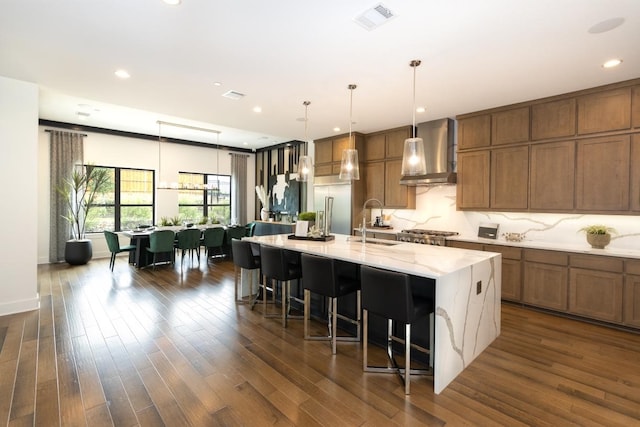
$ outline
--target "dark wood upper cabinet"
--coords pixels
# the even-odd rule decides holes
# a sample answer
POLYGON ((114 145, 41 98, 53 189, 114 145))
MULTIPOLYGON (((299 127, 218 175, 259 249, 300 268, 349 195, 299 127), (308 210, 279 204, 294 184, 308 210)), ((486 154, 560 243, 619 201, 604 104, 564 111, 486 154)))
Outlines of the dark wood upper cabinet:
POLYGON ((365 138, 365 152, 364 159, 365 161, 380 160, 384 160, 385 156, 386 147, 386 136, 382 133, 371 135, 367 135, 365 138))
POLYGON ((491 174, 490 207, 498 209, 521 210, 526 210, 528 207, 528 184, 529 146, 522 146, 491 150, 491 174))
POLYGON ((578 97, 577 99, 578 117, 578 133, 581 135, 599 132, 611 131, 629 129, 631 126, 631 87, 604 91, 578 97))
POLYGON ((484 209, 489 208, 490 168, 490 150, 483 150, 474 152, 458 153, 458 162, 457 205, 458 209, 484 209))
POLYGON ((531 137, 533 141, 552 138, 575 136, 576 130, 576 100, 572 98, 532 105, 531 110, 531 115, 532 119, 531 126, 531 137))
POLYGON ((458 149, 467 149, 487 147, 490 145, 491 139, 491 116, 487 114, 483 115, 461 119, 458 122, 458 149))
POLYGON ((632 126, 635 128, 640 128, 640 86, 635 86, 632 90, 632 126))
POLYGON ((575 140, 550 143, 532 144, 530 158, 530 202, 529 206, 532 210, 545 211, 565 211, 574 209, 575 153, 575 140))
POLYGON ((516 143, 521 142, 527 142, 529 139, 529 106, 496 113, 492 114, 491 123, 491 145, 499 145, 516 143))

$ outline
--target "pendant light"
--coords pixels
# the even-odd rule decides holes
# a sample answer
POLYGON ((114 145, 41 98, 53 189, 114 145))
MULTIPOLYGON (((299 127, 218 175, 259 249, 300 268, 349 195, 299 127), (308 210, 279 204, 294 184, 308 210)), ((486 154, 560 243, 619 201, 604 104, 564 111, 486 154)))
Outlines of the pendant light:
POLYGON ((421 60, 411 60, 410 65, 413 69, 413 107, 412 133, 413 137, 405 140, 404 145, 402 167, 401 176, 413 176, 426 174, 426 161, 423 142, 422 138, 416 137, 416 126, 415 119, 416 107, 415 103, 416 91, 415 86, 416 88, 416 68, 421 64, 421 60))
POLYGON ((357 87, 354 83, 347 86, 350 91, 350 100, 349 123, 349 148, 342 151, 341 167, 339 177, 340 180, 359 180, 359 172, 358 153, 356 148, 355 150, 355 144, 352 138, 352 110, 353 90, 357 87))
POLYGON ((304 101, 303 104, 305 108, 304 125, 304 154, 299 157, 298 166, 298 175, 297 180, 303 182, 307 182, 310 173, 313 167, 311 159, 307 154, 308 144, 307 134, 308 112, 308 106, 310 105, 310 101, 304 101))

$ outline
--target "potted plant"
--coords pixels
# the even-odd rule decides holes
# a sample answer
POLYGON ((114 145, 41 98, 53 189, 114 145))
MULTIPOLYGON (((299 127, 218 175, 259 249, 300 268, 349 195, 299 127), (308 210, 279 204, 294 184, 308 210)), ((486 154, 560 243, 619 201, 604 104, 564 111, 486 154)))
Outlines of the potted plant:
POLYGON ((74 169, 70 177, 65 178, 63 185, 56 188, 57 193, 67 202, 68 215, 62 215, 69 223, 71 227, 71 239, 66 242, 65 249, 65 261, 73 265, 80 265, 85 264, 92 258, 92 247, 91 240, 86 239, 85 228, 92 206, 98 193, 102 192, 106 189, 110 182, 109 170, 89 165, 82 165, 74 169))
POLYGON ((590 225, 582 228, 578 231, 582 231, 586 233, 587 240, 589 244, 591 244, 592 248, 599 249, 604 249, 610 242, 612 233, 616 233, 616 230, 614 228, 603 225, 590 225))

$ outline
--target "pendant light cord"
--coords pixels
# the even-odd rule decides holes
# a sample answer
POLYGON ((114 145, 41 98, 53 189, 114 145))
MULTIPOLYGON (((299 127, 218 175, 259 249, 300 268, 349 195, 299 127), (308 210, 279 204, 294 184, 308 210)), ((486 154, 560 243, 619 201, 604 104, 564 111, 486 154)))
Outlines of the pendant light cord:
POLYGON ((421 64, 421 60, 411 60, 410 65, 413 69, 413 99, 412 116, 413 120, 412 133, 414 139, 416 136, 416 127, 415 125, 416 119, 416 68, 421 64))
POLYGON ((308 114, 308 106, 310 105, 310 101, 304 101, 303 104, 305 107, 305 114, 304 123, 305 121, 304 130, 304 155, 306 156, 307 155, 307 151, 308 139, 307 134, 308 114))
POLYGON ((353 94, 353 90, 357 88, 356 84, 351 84, 347 86, 350 91, 350 100, 349 121, 349 140, 350 148, 355 148, 355 144, 352 141, 352 125, 353 119, 352 121, 353 94))

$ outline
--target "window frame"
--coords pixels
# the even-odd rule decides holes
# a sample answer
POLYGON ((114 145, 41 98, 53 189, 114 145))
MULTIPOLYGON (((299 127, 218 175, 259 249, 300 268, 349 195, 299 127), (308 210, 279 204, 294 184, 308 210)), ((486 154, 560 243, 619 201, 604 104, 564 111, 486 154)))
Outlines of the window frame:
POLYGON ((217 207, 227 207, 229 212, 229 217, 223 219, 230 223, 231 220, 231 190, 232 192, 231 183, 231 174, 210 173, 179 171, 179 178, 181 174, 190 175, 199 175, 203 177, 203 184, 205 188, 199 189, 180 188, 179 191, 190 191, 194 192, 198 191, 202 191, 202 203, 197 204, 187 203, 181 203, 178 197, 178 210, 183 207, 191 207, 202 208, 203 216, 209 218, 210 214, 210 208, 217 207), (208 191, 212 191, 205 187, 207 186, 209 177, 223 177, 228 178, 229 186, 229 202, 225 204, 208 204, 208 191))

